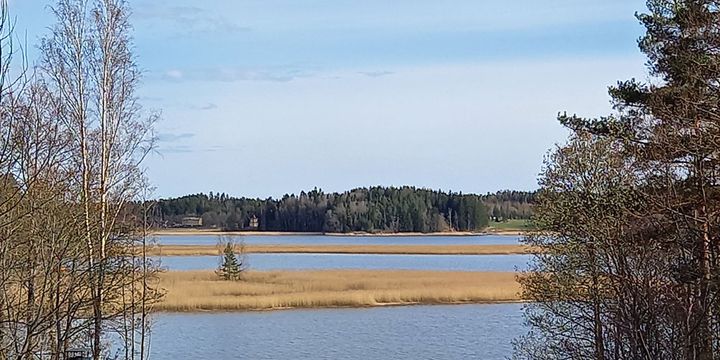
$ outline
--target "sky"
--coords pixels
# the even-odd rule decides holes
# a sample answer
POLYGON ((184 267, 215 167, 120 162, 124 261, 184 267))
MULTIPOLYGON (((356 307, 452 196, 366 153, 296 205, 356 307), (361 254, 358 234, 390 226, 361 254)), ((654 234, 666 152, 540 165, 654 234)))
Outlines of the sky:
MULTIPOLYGON (((365 186, 414 186, 471 193, 486 193, 504 189, 535 190, 544 157, 551 148, 564 142, 569 133, 555 121, 559 111, 595 118, 612 112, 606 87, 629 78, 646 79, 645 59, 636 47, 643 30, 633 15, 644 10, 644 0, 393 0, 131 0, 136 62, 145 74, 137 95, 146 110, 163 114, 156 127, 159 148, 143 163, 158 198, 210 191, 250 197, 276 197, 317 187, 327 191, 342 191, 365 186)), ((49 8, 52 0, 10 0, 17 33, 29 44, 28 58, 38 58, 33 47, 54 21, 49 8)))

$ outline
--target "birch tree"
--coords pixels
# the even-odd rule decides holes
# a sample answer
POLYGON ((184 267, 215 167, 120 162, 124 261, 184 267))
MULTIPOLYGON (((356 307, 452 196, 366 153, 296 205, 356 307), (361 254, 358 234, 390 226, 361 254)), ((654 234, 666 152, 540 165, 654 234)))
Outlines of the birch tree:
POLYGON ((10 68, 15 50, 6 2, 0 2, 0 116, 0 282, 0 359, 48 357, 61 360, 69 348, 89 345, 96 360, 113 350, 102 346, 109 343, 127 359, 147 357, 146 336, 152 304, 160 297, 154 278, 157 268, 144 253, 149 240, 147 217, 132 212, 136 203, 146 203, 148 187, 140 164, 153 145, 152 127, 155 115, 144 115, 134 94, 140 76, 132 57, 128 6, 125 1, 60 0, 52 9, 58 21, 40 45, 43 55, 37 71, 22 71, 12 80, 10 68), (110 341, 120 335, 121 341, 110 341))
POLYGON ((107 329, 104 322, 126 313, 126 309, 115 306, 124 303, 122 298, 129 285, 134 284, 134 266, 125 267, 119 259, 128 255, 128 238, 132 236, 125 224, 120 223, 120 214, 129 203, 137 198, 144 184, 140 164, 152 146, 152 126, 155 116, 143 116, 134 93, 140 77, 132 55, 128 6, 125 0, 60 0, 54 10, 58 20, 51 37, 44 42, 46 73, 61 98, 69 100, 62 119, 71 133, 81 188, 79 201, 83 204, 87 263, 92 272, 91 283, 93 306, 92 352, 95 359, 101 358, 103 334, 107 329))

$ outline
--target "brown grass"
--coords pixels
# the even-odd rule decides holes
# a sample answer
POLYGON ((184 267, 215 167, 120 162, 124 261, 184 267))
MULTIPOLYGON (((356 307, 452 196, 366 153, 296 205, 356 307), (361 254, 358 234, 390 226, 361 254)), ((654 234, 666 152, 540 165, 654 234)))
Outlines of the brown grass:
POLYGON ((221 281, 212 271, 169 272, 161 275, 160 286, 167 290, 166 298, 156 307, 163 311, 252 310, 264 310, 298 308, 344 307, 357 307, 417 304, 444 304, 519 301, 519 285, 516 281, 516 273, 487 272, 387 271, 355 270, 328 270, 324 271, 297 271, 247 272, 242 281, 221 281))
POLYGON ((268 236, 278 236, 285 235, 289 236, 304 235, 324 235, 324 233, 318 232, 288 232, 266 231, 224 231, 216 229, 203 229, 181 228, 172 228, 168 229, 157 229, 153 230, 153 234, 164 236, 187 235, 205 235, 209 236, 230 235, 246 235, 259 236, 263 235, 268 236))
MULTIPOLYGON (((245 252, 250 253, 319 253, 342 254, 409 254, 436 255, 497 255, 524 254, 532 252, 532 248, 522 245, 245 245, 245 252)), ((165 245, 150 249, 150 255, 177 256, 187 256, 216 255, 220 252, 216 246, 192 245, 165 245)))

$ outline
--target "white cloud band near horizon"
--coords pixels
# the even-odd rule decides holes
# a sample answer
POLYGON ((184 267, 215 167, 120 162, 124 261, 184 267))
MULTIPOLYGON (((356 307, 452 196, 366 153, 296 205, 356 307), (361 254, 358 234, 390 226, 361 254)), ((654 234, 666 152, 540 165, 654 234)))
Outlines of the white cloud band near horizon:
MULTIPOLYGON (((619 80, 645 77, 644 60, 635 43, 642 31, 633 13, 644 10, 642 0, 521 0, 512 2, 471 0, 327 1, 131 0, 138 64, 147 74, 138 94, 147 110, 161 110, 159 154, 151 156, 146 164, 150 178, 161 197, 211 191, 251 197, 279 196, 319 186, 327 191, 341 191, 360 186, 407 185, 481 193, 505 189, 534 189, 545 152, 568 135, 554 119, 560 110, 591 117, 606 115, 611 111, 606 88, 619 80)), ((33 44, 54 20, 46 7, 52 0, 11 2, 18 28, 33 44)), ((29 59, 37 58, 36 49, 29 48, 29 59)))

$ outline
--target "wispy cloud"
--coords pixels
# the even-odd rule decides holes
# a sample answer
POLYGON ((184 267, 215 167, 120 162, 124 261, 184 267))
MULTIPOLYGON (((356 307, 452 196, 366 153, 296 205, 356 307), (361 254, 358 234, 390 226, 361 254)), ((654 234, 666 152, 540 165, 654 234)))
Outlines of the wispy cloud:
POLYGON ((391 71, 363 71, 358 73, 369 77, 381 77, 391 75, 395 73, 391 71))
POLYGON ((171 69, 166 71, 163 75, 166 79, 173 80, 179 80, 183 79, 184 75, 183 72, 177 69, 171 69))
POLYGON ((198 107, 198 109, 203 110, 212 110, 218 108, 217 104, 211 103, 209 103, 202 106, 198 107))
MULTIPOLYGON (((216 152, 228 149, 228 146, 214 144, 216 145, 203 146, 191 140, 197 136, 193 133, 187 132, 179 133, 168 132, 164 133, 160 133, 157 138, 159 145, 157 152, 162 155, 173 154, 179 154, 205 152, 216 152)), ((215 106, 215 104, 208 104, 202 107, 215 106)))
POLYGON ((180 140, 189 139, 194 137, 195 135, 191 133, 181 133, 177 134, 171 133, 159 133, 157 139, 160 142, 164 142, 168 143, 172 142, 176 142, 180 140))
POLYGON ((176 145, 174 146, 165 146, 158 148, 157 152, 162 155, 167 154, 176 154, 189 153, 193 152, 193 149, 188 145, 176 145))
POLYGON ((198 147, 187 145, 171 145, 167 146, 161 146, 157 151, 160 155, 173 154, 201 153, 217 152, 224 151, 230 149, 229 147, 219 145, 215 145, 206 147, 198 147))
POLYGON ((195 81, 218 82, 257 81, 286 82, 291 81, 295 79, 313 76, 314 72, 294 67, 278 67, 258 69, 244 68, 220 67, 206 68, 184 70, 174 69, 170 69, 161 74, 160 78, 167 81, 195 81))
POLYGON ((162 22, 170 23, 176 29, 176 35, 181 36, 191 35, 196 36, 201 36, 213 33, 221 33, 225 34, 251 31, 248 27, 239 25, 228 18, 199 7, 182 5, 175 5, 170 2, 162 1, 155 1, 155 2, 144 4, 136 7, 134 16, 137 21, 144 21, 153 23, 162 22))

